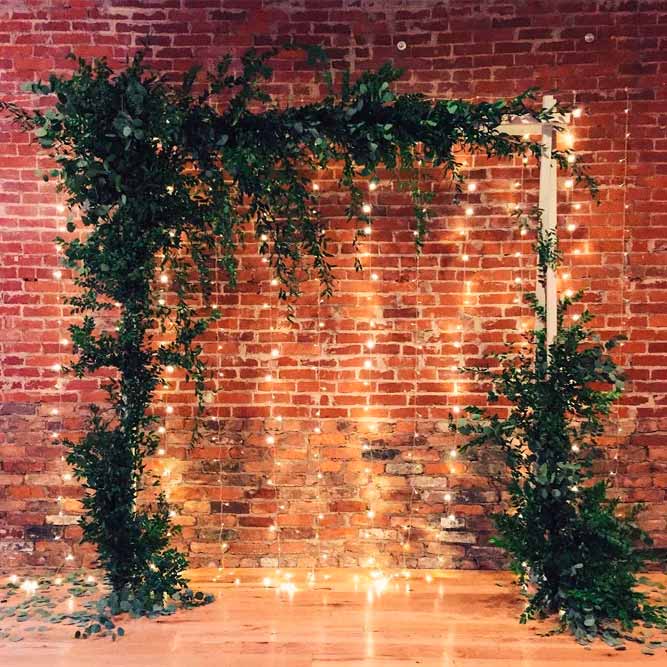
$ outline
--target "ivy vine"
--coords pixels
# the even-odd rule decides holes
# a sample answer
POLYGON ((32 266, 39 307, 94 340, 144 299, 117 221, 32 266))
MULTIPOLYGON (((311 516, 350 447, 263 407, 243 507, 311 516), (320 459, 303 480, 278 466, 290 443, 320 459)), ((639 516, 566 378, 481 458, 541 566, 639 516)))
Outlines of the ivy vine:
MULTIPOLYGON (((334 280, 325 222, 318 217, 313 179, 319 169, 342 164, 338 187, 348 195, 347 217, 356 222, 357 238, 371 222, 363 212, 361 183, 383 168, 395 173, 413 169, 418 161, 437 169, 459 189, 463 178, 457 156, 463 151, 501 158, 541 154, 541 144, 503 133, 498 126, 508 118, 530 114, 539 121, 553 121, 564 108, 536 109, 534 89, 508 100, 474 103, 458 99, 433 101, 419 94, 397 94, 392 87, 402 72, 389 64, 353 79, 346 72, 335 83, 320 49, 306 48, 308 59, 322 69, 329 92, 323 99, 299 106, 279 107, 262 86, 272 75, 270 60, 279 50, 245 52, 236 74, 229 55, 211 72, 190 69, 179 84, 170 83, 146 66, 141 52, 121 71, 115 73, 104 60, 78 61, 74 72, 27 84, 26 91, 48 99, 48 110, 26 110, 10 102, 0 102, 0 108, 34 136, 56 166, 43 179, 54 178, 70 209, 66 236, 58 240, 79 292, 66 301, 80 321, 70 327, 74 361, 65 369, 77 377, 102 372, 108 401, 104 406, 91 405, 85 434, 79 441, 65 440, 67 460, 84 489, 83 540, 93 544, 117 598, 129 595, 151 611, 185 588, 185 556, 170 546, 169 536, 177 531, 158 481, 146 468, 146 460, 159 448, 158 417, 151 410, 155 392, 163 386, 166 367, 182 368, 196 390, 199 418, 203 413, 208 377, 199 338, 220 314, 210 305, 214 260, 218 256, 232 287, 236 280, 238 252, 249 232, 279 282, 281 299, 298 297, 300 276, 318 276, 324 298, 333 292, 334 280), (151 503, 145 497, 151 489, 156 493, 151 503)), ((425 194, 414 189, 416 246, 419 250, 428 224, 425 194)), ((555 151, 555 160, 593 191, 597 187, 578 162, 568 164, 568 154, 555 151)))

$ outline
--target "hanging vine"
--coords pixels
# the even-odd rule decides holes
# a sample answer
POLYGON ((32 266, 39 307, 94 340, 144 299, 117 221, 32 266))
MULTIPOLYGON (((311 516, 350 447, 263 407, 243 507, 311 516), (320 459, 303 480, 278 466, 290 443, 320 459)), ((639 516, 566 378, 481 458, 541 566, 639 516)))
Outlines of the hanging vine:
MULTIPOLYGON (((388 64, 353 81, 347 73, 322 101, 280 109, 261 86, 273 74, 268 62, 278 49, 259 54, 252 49, 241 58, 240 74, 232 74, 232 57, 225 57, 213 72, 188 71, 179 85, 171 85, 145 65, 141 52, 118 74, 103 60, 79 61, 75 72, 28 84, 26 91, 49 98, 49 109, 28 111, 4 101, 0 107, 34 137, 56 165, 44 178, 55 179, 69 206, 68 236, 58 240, 79 292, 67 300, 80 322, 70 327, 75 359, 67 370, 78 377, 102 372, 108 405, 91 407, 85 435, 78 441, 66 440, 68 462, 84 487, 83 540, 94 544, 114 592, 131 594, 145 609, 154 609, 184 587, 185 557, 169 545, 169 536, 178 529, 170 521, 168 503, 145 462, 159 447, 159 418, 150 411, 155 393, 164 383, 162 375, 167 366, 182 369, 199 399, 192 441, 198 438, 197 417, 203 413, 208 377, 198 338, 220 314, 208 304, 216 255, 232 286, 236 278, 236 255, 249 228, 277 278, 282 300, 297 296, 304 265, 320 278, 323 298, 332 293, 334 282, 325 226, 317 215, 310 173, 334 163, 343 165, 339 187, 349 194, 348 216, 364 225, 360 179, 371 177, 379 166, 392 170, 414 168, 414 146, 420 144, 419 158, 459 186, 462 180, 455 154, 461 149, 502 158, 527 154, 540 157, 541 145, 502 133, 497 126, 509 117, 531 114, 540 121, 553 120, 563 109, 533 109, 534 89, 506 101, 472 103, 461 100, 431 101, 418 94, 397 95, 391 88, 402 72, 388 64), (156 285, 173 293, 173 301, 158 298, 156 285), (158 493, 153 503, 142 502, 152 487, 158 493)), ((595 183, 576 162, 568 165, 566 153, 555 153, 556 160, 595 193, 595 183)), ((319 48, 305 49, 313 65, 325 59, 319 48)), ((426 215, 419 214, 416 245, 422 245, 426 215)))

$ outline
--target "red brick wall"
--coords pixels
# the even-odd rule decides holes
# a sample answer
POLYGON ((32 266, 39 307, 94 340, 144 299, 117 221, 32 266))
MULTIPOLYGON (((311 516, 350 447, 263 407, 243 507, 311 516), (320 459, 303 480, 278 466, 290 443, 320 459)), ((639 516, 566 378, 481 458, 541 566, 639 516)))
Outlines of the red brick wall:
MULTIPOLYGON (((373 555, 379 563, 459 567, 492 566, 501 560, 487 545, 491 527, 489 514, 500 495, 488 477, 498 466, 491 458, 471 462, 449 458, 453 442, 446 430, 447 415, 458 402, 482 399, 465 380, 455 395, 453 364, 472 362, 501 341, 514 339, 529 313, 513 301, 521 288, 513 280, 532 281, 528 243, 510 224, 505 206, 535 201, 536 170, 518 164, 499 166, 476 160, 469 175, 479 188, 460 206, 452 205, 448 185, 432 173, 422 176, 436 194, 432 231, 417 272, 405 196, 387 179, 370 195, 375 229, 367 246, 377 281, 353 272, 350 237, 330 173, 321 179, 322 212, 332 227, 340 281, 335 297, 321 308, 323 326, 318 347, 316 300, 308 287, 291 326, 281 310, 262 307, 271 294, 265 267, 248 247, 238 291, 221 295, 222 327, 205 341, 213 363, 220 365, 219 424, 193 452, 186 449, 190 393, 177 376, 163 399, 175 410, 166 417, 165 452, 153 464, 164 476, 184 534, 180 540, 196 566, 219 562, 221 537, 228 545, 227 565, 309 565, 318 555, 322 564, 355 565, 373 555), (402 548, 407 523, 413 522, 408 552, 402 548), (370 334, 377 340, 372 355, 363 346, 370 334), (315 400, 322 389, 320 435, 315 400), (266 426, 276 439, 275 447, 266 444, 266 426), (263 380, 271 364, 274 382, 263 380), (418 438, 413 439, 416 400, 418 438), (373 370, 362 365, 372 356, 373 370)), ((561 276, 561 289, 584 287, 599 329, 630 334, 621 359, 632 380, 605 442, 609 455, 621 448, 615 485, 624 498, 649 504, 642 521, 661 547, 667 546, 667 369, 663 358, 667 347, 667 89, 667 12, 661 2, 521 1, 517 2, 293 0, 176 0, 145 2, 126 0, 73 0, 69 2, 7 0, 0 8, 0 96, 26 102, 18 84, 70 66, 64 58, 71 48, 84 57, 105 54, 119 63, 149 34, 153 64, 164 71, 183 70, 196 61, 210 64, 227 51, 274 44, 294 36, 329 47, 336 67, 345 62, 358 72, 389 60, 407 70, 399 88, 438 97, 482 98, 513 95, 528 87, 559 88, 559 98, 581 104, 585 112, 574 124, 575 146, 601 183, 601 206, 592 206, 583 192, 566 193, 561 179, 559 221, 570 279, 561 276), (625 107, 630 109, 627 152, 625 107)), ((68 274, 55 280, 56 254, 52 239, 64 219, 52 187, 34 176, 43 163, 29 139, 0 120, 0 341, 2 356, 0 424, 0 546, 2 568, 19 563, 60 564, 71 549, 77 562, 86 555, 77 544, 78 484, 69 480, 52 432, 76 435, 85 402, 100 400, 94 381, 65 380, 58 392, 52 365, 61 361, 62 292, 72 289, 68 274)), ((310 74, 289 61, 279 62, 274 91, 295 104, 316 93, 310 74)))

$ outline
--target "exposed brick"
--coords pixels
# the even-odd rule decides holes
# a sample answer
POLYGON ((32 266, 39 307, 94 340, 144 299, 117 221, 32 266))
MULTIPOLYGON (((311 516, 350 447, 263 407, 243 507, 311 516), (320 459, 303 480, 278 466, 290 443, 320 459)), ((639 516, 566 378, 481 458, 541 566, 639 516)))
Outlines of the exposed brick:
MULTIPOLYGON (((322 356, 316 344, 317 286, 307 283, 290 325, 283 311, 262 309, 270 282, 249 236, 236 292, 225 284, 215 296, 223 317, 202 342, 210 363, 218 366, 218 393, 209 407, 220 422, 209 424, 203 442, 189 449, 193 388, 177 373, 164 399, 175 409, 166 419, 165 453, 148 466, 162 478, 183 531, 177 542, 197 567, 218 563, 226 541, 225 563, 234 567, 301 565, 321 564, 355 566, 373 554, 382 564, 403 564, 402 530, 412 523, 409 565, 421 567, 495 567, 505 562, 489 540, 500 493, 489 481, 502 467, 495 457, 449 457, 458 442, 449 431, 449 412, 460 403, 485 404, 483 388, 456 375, 453 366, 484 363, 484 354, 500 350, 530 318, 526 308, 516 303, 516 276, 529 288, 535 280, 529 240, 515 233, 505 206, 536 201, 537 170, 514 163, 493 163, 479 156, 468 162, 478 189, 463 199, 476 213, 468 220, 441 174, 424 170, 422 179, 434 195, 432 229, 421 256, 419 296, 408 198, 381 173, 373 208, 372 263, 378 282, 353 270, 353 227, 345 220, 343 200, 335 190, 340 168, 319 174, 322 216, 329 226, 338 282, 335 296, 322 307, 322 356), (273 345, 279 348, 272 384, 264 380, 273 345), (465 336, 460 350, 456 328, 465 298, 465 336), (366 340, 374 335, 373 370, 365 369, 366 340), (467 264, 462 264, 462 225, 468 227, 467 264), (276 440, 266 444, 267 426, 276 440)), ((601 206, 592 205, 583 191, 560 194, 559 222, 569 287, 587 289, 585 302, 596 315, 595 325, 605 336, 622 332, 630 337, 616 359, 628 370, 629 384, 601 447, 602 455, 614 455, 620 444, 616 489, 624 503, 647 502, 642 522, 659 547, 667 545, 667 229, 666 53, 664 40, 667 11, 658 3, 573 3, 569 0, 476 3, 384 0, 370 13, 343 0, 310 3, 282 0, 260 10, 259 3, 163 2, 150 9, 133 0, 80 0, 66 11, 39 0, 2 9, 0 98, 24 103, 30 98, 18 89, 23 80, 47 79, 51 70, 72 68, 64 55, 106 56, 119 67, 150 29, 150 62, 168 73, 182 72, 195 61, 212 63, 230 48, 236 56, 250 46, 263 48, 303 34, 329 47, 335 71, 349 63, 358 72, 389 60, 406 71, 396 88, 435 97, 492 98, 512 96, 535 84, 583 105, 584 113, 574 124, 576 147, 601 183, 601 206), (628 187, 623 190, 626 88, 629 99, 628 187), (621 296, 623 251, 627 251, 626 282, 621 296)), ((59 361, 64 318, 60 290, 73 290, 69 271, 61 282, 51 274, 57 263, 53 241, 62 218, 53 186, 36 178, 35 168, 48 166, 28 138, 2 118, 0 127, 0 551, 7 566, 33 564, 59 567, 70 548, 81 563, 94 559, 92 548, 79 546, 82 488, 67 474, 52 433, 80 437, 85 404, 104 401, 98 378, 68 380, 57 390, 51 366, 59 361)), ((308 102, 319 90, 309 69, 293 54, 278 59, 271 89, 283 104, 308 102)), ((597 474, 609 473, 613 464, 609 458, 596 465, 597 474)))

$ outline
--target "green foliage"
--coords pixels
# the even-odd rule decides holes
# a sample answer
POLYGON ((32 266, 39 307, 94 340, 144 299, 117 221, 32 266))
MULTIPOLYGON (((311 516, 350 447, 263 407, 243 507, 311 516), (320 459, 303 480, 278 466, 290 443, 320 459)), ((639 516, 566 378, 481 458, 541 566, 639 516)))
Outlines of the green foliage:
MULTIPOLYGON (((618 630, 630 630, 637 621, 665 624, 664 612, 652 606, 646 595, 636 590, 642 559, 636 545, 651 542, 635 521, 642 506, 635 506, 623 516, 617 499, 607 499, 607 482, 593 480, 592 468, 597 452, 597 438, 604 433, 604 419, 623 390, 623 376, 610 355, 621 338, 614 338, 603 343, 587 326, 593 317, 587 310, 568 326, 565 321, 568 307, 582 295, 560 300, 557 337, 547 349, 544 327, 525 335, 522 345, 509 345, 506 351, 493 355, 488 366, 463 369, 487 384, 489 405, 509 405, 508 413, 473 406, 466 409, 466 417, 451 426, 469 438, 462 450, 491 446, 502 452, 508 471, 509 507, 494 516, 499 536, 493 541, 508 552, 515 570, 530 599, 521 619, 558 612, 563 626, 568 628, 583 642, 598 634, 614 645, 618 640, 618 630)), ((547 267, 556 268, 561 257, 554 238, 543 231, 539 211, 534 211, 535 250, 539 258, 538 274, 544 286, 547 267)), ((527 298, 544 325, 544 311, 532 293, 527 298)))
MULTIPOLYGON (((69 463, 86 488, 83 539, 95 544, 116 595, 130 594, 149 610, 183 588, 184 557, 168 546, 173 531, 164 497, 157 490, 158 481, 146 472, 145 461, 157 448, 156 418, 150 410, 155 391, 165 384, 161 376, 167 365, 181 368, 195 387, 201 416, 207 375, 198 338, 220 314, 208 306, 216 257, 234 285, 237 252, 249 230, 278 279, 283 300, 299 295, 299 278, 318 276, 324 297, 332 293, 333 281, 325 225, 318 216, 312 180, 318 169, 336 163, 343 165, 339 188, 349 194, 348 217, 358 221, 359 234, 366 223, 359 178, 372 178, 378 168, 413 171, 417 162, 438 168, 459 187, 462 180, 455 154, 462 149, 499 157, 541 153, 541 145, 499 132, 497 126, 506 118, 532 112, 539 120, 550 120, 563 109, 533 110, 534 89, 510 100, 474 103, 458 100, 432 101, 419 94, 399 95, 391 89, 401 72, 388 64, 353 81, 345 73, 338 93, 329 74, 330 92, 323 100, 297 107, 280 108, 261 87, 273 75, 268 61, 277 51, 259 54, 252 50, 243 55, 240 74, 231 73, 231 57, 223 58, 213 73, 187 72, 180 85, 172 85, 145 67, 140 53, 122 72, 114 73, 103 59, 89 63, 81 59, 75 72, 28 84, 27 90, 53 101, 47 111, 27 111, 2 101, 0 107, 32 134, 57 165, 44 179, 55 178, 72 214, 66 226, 71 235, 59 241, 80 292, 67 301, 81 321, 70 328, 76 359, 68 370, 79 377, 100 371, 105 377, 108 407, 91 406, 87 432, 79 442, 67 441, 69 463), (154 506, 139 502, 151 489, 156 492, 154 506), (158 340, 167 331, 168 343, 158 340)), ((428 194, 414 186, 416 248, 420 248, 426 228, 428 194)), ((578 180, 595 187, 578 163, 569 166, 578 180)), ((322 50, 307 48, 308 62, 322 63, 322 50)), ((554 153, 561 166, 568 168, 567 154, 554 153)))
POLYGON ((19 581, 12 581, 0 586, 0 621, 7 619, 16 621, 20 626, 9 626, 9 630, 0 630, 0 638, 19 642, 29 633, 46 633, 55 625, 64 624, 76 627, 74 638, 81 639, 96 636, 110 638, 114 641, 125 634, 125 629, 119 623, 122 617, 138 618, 142 616, 153 617, 170 615, 179 609, 201 606, 213 602, 213 596, 185 588, 173 595, 149 605, 143 595, 136 596, 128 589, 118 592, 101 589, 96 577, 83 571, 69 573, 66 577, 42 577, 31 582, 35 585, 35 594, 27 594, 22 591, 19 581))

